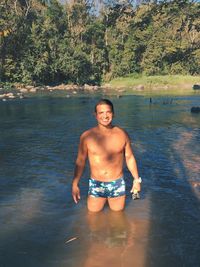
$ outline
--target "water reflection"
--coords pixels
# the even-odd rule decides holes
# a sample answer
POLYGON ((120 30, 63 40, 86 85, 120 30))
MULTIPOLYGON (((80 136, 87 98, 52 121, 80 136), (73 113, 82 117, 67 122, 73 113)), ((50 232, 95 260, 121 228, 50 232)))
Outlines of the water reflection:
POLYGON ((133 245, 134 239, 134 225, 129 222, 124 212, 113 212, 104 212, 96 214, 88 213, 87 218, 88 223, 90 231, 89 238, 89 245, 88 250, 87 257, 84 264, 85 267, 100 266, 124 266, 124 256, 127 250, 133 245))
MULTIPOLYGON (((195 132, 195 130, 191 132, 182 132, 179 137, 179 140, 175 143, 173 145, 174 152, 176 156, 182 164, 186 173, 188 178, 187 180, 189 183, 196 196, 196 197, 200 199, 200 176, 199 178, 200 170, 200 153, 199 146, 195 146, 196 141, 195 140, 197 136, 198 130, 197 128, 195 132)), ((180 168, 175 168, 177 176, 181 179, 183 179, 183 173, 182 173, 180 168)))
POLYGON ((137 267, 144 266, 145 258, 145 248, 148 239, 147 235, 148 231, 148 220, 143 218, 136 218, 134 219, 127 215, 127 212, 114 212, 106 209, 102 212, 94 213, 87 212, 85 219, 81 221, 81 227, 76 227, 76 235, 74 236, 78 239, 70 242, 76 242, 76 248, 82 247, 82 254, 80 251, 76 251, 76 255, 71 265, 68 262, 67 266, 74 266, 95 267, 106 266, 126 267, 139 266, 137 267))

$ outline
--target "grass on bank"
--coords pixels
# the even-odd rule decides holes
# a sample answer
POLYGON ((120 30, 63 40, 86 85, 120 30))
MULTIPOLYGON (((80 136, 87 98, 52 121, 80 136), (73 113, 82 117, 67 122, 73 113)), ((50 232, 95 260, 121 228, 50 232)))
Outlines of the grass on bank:
POLYGON ((109 82, 112 88, 113 87, 133 88, 139 85, 143 85, 145 90, 146 89, 154 89, 164 87, 171 89, 169 88, 181 88, 179 87, 191 89, 194 84, 200 84, 200 76, 180 75, 174 75, 158 76, 154 76, 134 75, 130 75, 126 77, 116 78, 114 79, 109 82))

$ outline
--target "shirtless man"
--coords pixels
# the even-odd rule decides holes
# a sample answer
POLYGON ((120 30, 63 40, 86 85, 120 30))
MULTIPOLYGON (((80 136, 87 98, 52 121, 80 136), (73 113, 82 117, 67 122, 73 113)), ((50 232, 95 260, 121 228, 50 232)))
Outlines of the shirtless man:
POLYGON ((106 99, 102 99, 95 105, 95 114, 98 125, 95 127, 84 132, 81 136, 75 167, 74 176, 72 184, 72 195, 76 204, 80 199, 80 190, 78 184, 84 169, 87 157, 88 158, 90 167, 90 175, 87 205, 89 211, 97 212, 103 209, 104 206, 107 200, 110 207, 113 211, 120 211, 124 209, 125 203, 125 182, 123 176, 123 162, 126 161, 127 166, 133 177, 133 185, 131 191, 132 193, 135 189, 140 192, 141 187, 141 179, 138 174, 136 161, 131 147, 131 143, 128 134, 121 128, 112 125, 112 120, 114 115, 114 111, 112 102, 106 99))

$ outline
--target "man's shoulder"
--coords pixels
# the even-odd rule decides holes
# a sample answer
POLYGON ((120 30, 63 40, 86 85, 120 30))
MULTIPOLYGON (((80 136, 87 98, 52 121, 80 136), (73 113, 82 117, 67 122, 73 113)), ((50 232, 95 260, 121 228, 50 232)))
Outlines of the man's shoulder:
POLYGON ((114 126, 114 130, 118 133, 120 134, 127 135, 127 133, 124 129, 119 126, 114 126))
POLYGON ((92 134, 96 131, 96 127, 92 128, 91 128, 85 131, 81 134, 81 138, 84 139, 91 136, 91 134, 92 134))
POLYGON ((122 141, 122 138, 125 142, 129 142, 130 140, 130 138, 127 132, 122 128, 118 126, 115 126, 115 131, 118 136, 118 139, 119 137, 122 141))

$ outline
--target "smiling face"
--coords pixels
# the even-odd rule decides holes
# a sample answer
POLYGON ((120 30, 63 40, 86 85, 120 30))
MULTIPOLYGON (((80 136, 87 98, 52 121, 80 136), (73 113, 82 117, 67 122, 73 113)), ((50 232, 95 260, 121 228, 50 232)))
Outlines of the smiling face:
POLYGON ((96 117, 98 124, 102 126, 107 127, 111 126, 112 121, 114 113, 113 115, 113 112, 111 106, 110 106, 106 104, 99 104, 98 106, 97 104, 96 111, 96 117))

